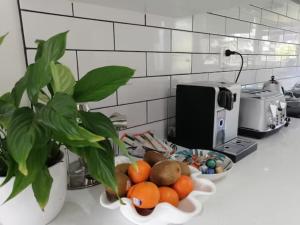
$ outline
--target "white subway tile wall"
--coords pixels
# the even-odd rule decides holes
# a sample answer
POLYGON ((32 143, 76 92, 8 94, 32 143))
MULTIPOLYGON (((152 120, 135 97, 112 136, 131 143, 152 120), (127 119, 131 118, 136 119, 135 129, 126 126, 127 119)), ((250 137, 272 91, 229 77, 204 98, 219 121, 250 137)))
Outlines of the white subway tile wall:
POLYGON ((288 2, 287 11, 287 16, 292 17, 290 18, 298 19, 299 13, 299 9, 300 11, 299 5, 293 2, 288 2))
POLYGON ((240 19, 246 21, 257 23, 260 23, 261 21, 261 9, 251 6, 247 5, 245 6, 241 6, 240 9, 240 19))
POLYGON ((142 52, 130 52, 98 51, 78 51, 78 59, 79 77, 83 76, 88 72, 93 69, 99 67, 114 65, 118 65, 130 67, 135 69, 135 73, 134 77, 141 77, 146 76, 146 53, 142 52))
POLYGON ((186 74, 191 72, 191 54, 179 53, 147 53, 147 68, 148 76, 168 75, 173 74, 186 74))
POLYGON ((209 35, 207 34, 194 33, 181 31, 173 31, 172 34, 172 51, 175 52, 199 52, 204 53, 204 52, 208 53, 209 51, 209 35))
POLYGON ((170 39, 171 35, 171 31, 166 29, 154 28, 150 27, 130 25, 124 24, 115 24, 115 38, 116 50, 151 51, 170 51, 171 40, 170 39))
POLYGON ((271 28, 269 28, 269 27, 257 24, 251 24, 250 33, 250 38, 264 40, 269 40, 269 33, 271 28))
POLYGON ((194 15, 193 20, 193 27, 194 31, 209 33, 220 34, 225 34, 225 27, 226 29, 225 22, 226 18, 221 16, 217 16, 210 14, 197 14, 199 15, 194 15))
POLYGON ((111 50, 114 48, 113 31, 113 23, 68 17, 38 13, 29 12, 25 11, 27 12, 22 12, 22 16, 23 22, 26 47, 30 47, 32 48, 36 47, 35 41, 38 39, 46 39, 51 36, 57 33, 62 32, 69 31, 68 37, 67 48, 72 49, 107 50, 111 50))
POLYGON ((89 103, 91 110, 102 112, 108 116, 115 112, 126 114, 128 121, 128 129, 122 132, 138 132, 152 129, 158 136, 166 137, 168 126, 175 124, 176 108, 176 85, 182 83, 204 81, 228 81, 233 82, 236 78, 241 60, 239 56, 224 57, 222 52, 226 49, 238 51, 244 54, 245 63, 238 82, 243 85, 260 84, 274 75, 289 87, 300 77, 300 7, 292 1, 273 0, 261 2, 256 5, 243 5, 232 8, 178 18, 174 18, 151 14, 119 9, 84 3, 74 2, 67 0, 20 0, 21 11, 27 55, 29 63, 33 63, 36 50, 35 39, 45 39, 57 33, 69 30, 66 55, 60 61, 70 67, 76 79, 80 79, 85 74, 96 67, 115 65, 127 66, 136 70, 134 77, 124 86, 111 96, 102 101, 89 103))
POLYGON ((211 72, 216 71, 220 71, 221 69, 221 63, 220 58, 221 58, 220 54, 193 54, 192 59, 192 72, 195 73, 211 72))
POLYGON ((167 118, 168 116, 168 99, 166 98, 164 99, 160 99, 152 101, 149 101, 147 102, 148 106, 147 108, 148 112, 148 122, 152 122, 162 120, 167 118))
POLYGON ((118 92, 118 101, 120 104, 124 104, 134 102, 144 101, 153 99, 164 98, 170 96, 170 76, 162 76, 164 77, 139 78, 131 79, 128 83, 128 84, 120 88, 118 92))
POLYGON ((173 18, 156 15, 151 14, 147 14, 146 19, 146 25, 159 27, 163 27, 176 29, 187 30, 191 31, 192 29, 192 16, 186 17, 173 18))
POLYGON ((144 14, 142 13, 125 10, 117 9, 113 8, 105 7, 98 5, 87 4, 78 2, 74 2, 74 16, 82 17, 87 18, 105 20, 122 22, 136 24, 144 24, 144 14))
POLYGON ((244 70, 246 71, 242 71, 239 78, 238 83, 242 84, 240 85, 252 84, 256 83, 256 71, 248 70, 244 70))
POLYGON ((130 104, 118 106, 104 108, 102 109, 91 110, 94 111, 98 111, 104 114, 109 117, 110 116, 114 113, 117 112, 122 113, 120 114, 126 115, 127 119, 127 123, 128 127, 133 127, 145 124, 147 119, 147 114, 146 110, 147 110, 146 102, 142 102, 140 103, 130 104))
POLYGON ((270 28, 269 31, 269 40, 271 41, 282 42, 284 39, 285 33, 288 31, 284 31, 279 29, 274 28, 270 28))
POLYGON ((272 9, 272 11, 277 12, 275 13, 286 15, 287 11, 287 1, 283 0, 273 0, 272 9))
POLYGON ((226 36, 210 35, 210 52, 213 53, 220 53, 226 49, 229 49, 234 51, 237 50, 237 38, 230 37, 226 36))
POLYGON ((234 71, 232 72, 223 72, 213 73, 209 74, 209 81, 213 81, 228 82, 234 82, 236 78, 236 72, 234 71))
POLYGON ((54 0, 48 1, 50 0, 23 0, 21 1, 20 2, 20 7, 25 10, 37 11, 51 13, 65 15, 72 15, 72 5, 71 1, 54 0))
POLYGON ((250 32, 250 23, 242 21, 231 19, 227 19, 226 22, 226 34, 231 36, 242 37, 249 38, 250 32))
POLYGON ((232 18, 237 18, 238 20, 240 13, 240 8, 238 7, 234 7, 234 8, 219 10, 212 12, 219 15, 226 16, 232 18))
POLYGON ((261 23, 262 24, 274 27, 277 27, 278 21, 278 14, 268 11, 264 10, 262 10, 262 14, 261 23))
POLYGON ((242 54, 257 54, 258 52, 259 41, 257 40, 248 39, 244 39, 240 38, 242 39, 238 39, 238 52, 240 52, 242 54))

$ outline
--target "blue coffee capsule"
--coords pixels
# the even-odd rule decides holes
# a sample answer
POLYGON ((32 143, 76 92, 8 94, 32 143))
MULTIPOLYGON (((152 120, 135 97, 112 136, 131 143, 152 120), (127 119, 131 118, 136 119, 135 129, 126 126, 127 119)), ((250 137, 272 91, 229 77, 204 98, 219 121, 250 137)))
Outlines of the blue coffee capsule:
POLYGON ((217 162, 216 164, 216 160, 212 159, 208 159, 206 162, 206 165, 208 168, 215 169, 217 162))
POLYGON ((215 170, 210 168, 208 168, 207 173, 208 174, 215 174, 215 170))

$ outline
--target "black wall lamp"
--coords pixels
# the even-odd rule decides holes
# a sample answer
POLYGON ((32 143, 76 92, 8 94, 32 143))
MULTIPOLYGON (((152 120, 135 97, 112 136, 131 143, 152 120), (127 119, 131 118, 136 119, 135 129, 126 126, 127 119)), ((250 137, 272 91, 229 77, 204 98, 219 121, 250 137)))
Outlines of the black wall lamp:
POLYGON ((237 77, 236 78, 235 82, 236 84, 240 76, 241 72, 243 68, 244 63, 244 59, 242 55, 243 54, 241 54, 238 52, 229 50, 228 48, 226 51, 225 49, 225 56, 228 57, 232 55, 239 55, 241 58, 241 66, 237 77))

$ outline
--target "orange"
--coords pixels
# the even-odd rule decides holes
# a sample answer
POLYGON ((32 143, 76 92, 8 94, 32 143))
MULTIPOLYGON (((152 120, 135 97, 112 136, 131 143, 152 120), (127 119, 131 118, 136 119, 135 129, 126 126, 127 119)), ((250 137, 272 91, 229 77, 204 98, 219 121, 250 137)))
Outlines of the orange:
POLYGON ((148 180, 151 171, 151 167, 146 161, 142 160, 138 160, 136 163, 136 166, 132 164, 129 166, 128 170, 128 174, 132 182, 133 181, 135 183, 139 183, 148 180))
POLYGON ((183 175, 175 182, 176 183, 172 186, 175 191, 176 191, 178 195, 180 200, 188 196, 188 194, 192 192, 194 187, 192 179, 189 176, 183 175))
POLYGON ((131 198, 132 193, 136 185, 134 185, 130 187, 127 193, 127 198, 131 198))
POLYGON ((155 207, 159 202, 160 197, 160 193, 158 188, 154 183, 150 182, 143 182, 135 185, 129 190, 128 195, 131 199, 134 205, 139 208, 146 209, 150 209, 155 207))
POLYGON ((160 195, 160 202, 166 202, 171 204, 176 207, 178 206, 179 202, 179 197, 176 191, 173 189, 169 187, 159 187, 160 195))

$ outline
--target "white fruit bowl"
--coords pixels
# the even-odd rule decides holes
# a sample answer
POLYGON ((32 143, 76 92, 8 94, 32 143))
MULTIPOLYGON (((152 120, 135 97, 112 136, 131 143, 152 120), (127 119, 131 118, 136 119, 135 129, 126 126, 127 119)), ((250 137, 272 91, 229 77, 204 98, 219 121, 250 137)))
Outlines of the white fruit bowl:
MULTIPOLYGON (((202 174, 195 170, 191 170, 191 177, 194 183, 194 189, 185 199, 181 200, 177 208, 172 205, 168 203, 159 203, 150 215, 144 216, 138 214, 133 204, 130 199, 126 198, 122 198, 123 204, 120 203, 120 201, 110 202, 107 198, 105 191, 102 192, 100 198, 100 203, 103 207, 114 210, 119 208, 122 214, 122 215, 130 221, 135 224, 142 225, 158 225, 177 224, 181 224, 185 223, 192 218, 197 215, 199 215, 203 208, 203 204, 208 198, 216 193, 216 185, 209 180, 200 177, 202 174)), ((129 158, 122 156, 116 157, 116 165, 122 163, 126 163, 130 162, 129 158)))

